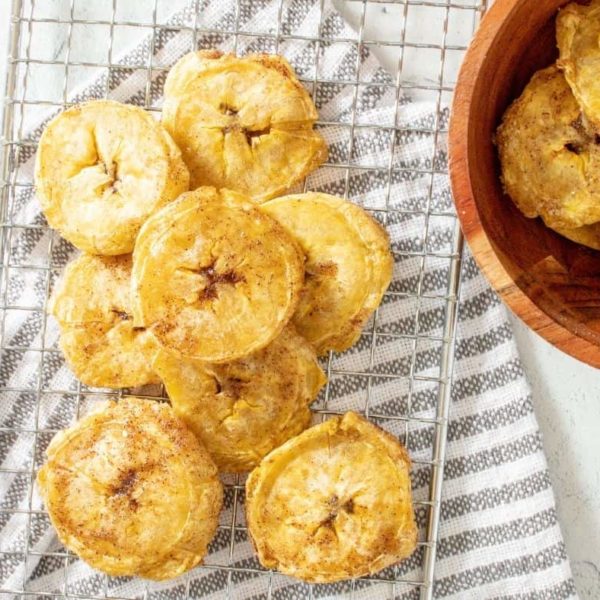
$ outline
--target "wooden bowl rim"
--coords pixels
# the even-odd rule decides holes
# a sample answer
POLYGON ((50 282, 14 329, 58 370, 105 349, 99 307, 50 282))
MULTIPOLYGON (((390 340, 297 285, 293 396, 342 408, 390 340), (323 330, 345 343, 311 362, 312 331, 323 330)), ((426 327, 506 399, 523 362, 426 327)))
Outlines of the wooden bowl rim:
POLYGON ((448 148, 450 181, 455 205, 465 239, 473 250, 474 259, 495 290, 512 312, 551 344, 567 354, 594 367, 600 368, 600 347, 577 334, 577 330, 585 326, 573 319, 569 322, 559 323, 542 310, 515 282, 502 263, 482 223, 469 174, 469 144, 468 127, 471 117, 472 100, 477 80, 472 74, 478 74, 494 41, 506 22, 507 17, 520 0, 496 0, 484 16, 464 58, 455 89, 449 126, 448 148))

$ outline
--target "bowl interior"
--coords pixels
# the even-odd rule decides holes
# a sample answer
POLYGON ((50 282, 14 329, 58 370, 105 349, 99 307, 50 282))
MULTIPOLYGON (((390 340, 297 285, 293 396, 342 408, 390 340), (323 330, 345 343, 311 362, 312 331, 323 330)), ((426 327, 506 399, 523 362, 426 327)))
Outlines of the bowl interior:
POLYGON ((504 10, 492 11, 486 18, 503 17, 500 22, 483 32, 494 39, 478 39, 475 43, 483 46, 481 59, 476 73, 471 74, 474 80, 469 106, 467 153, 468 175, 480 222, 498 259, 515 284, 548 316, 575 335, 600 346, 600 253, 569 241, 544 226, 541 219, 526 219, 503 192, 499 178, 500 168, 496 150, 492 142, 494 133, 506 108, 521 92, 535 71, 549 65, 556 59, 555 16, 566 0, 497 0, 497 4, 504 4, 504 10))

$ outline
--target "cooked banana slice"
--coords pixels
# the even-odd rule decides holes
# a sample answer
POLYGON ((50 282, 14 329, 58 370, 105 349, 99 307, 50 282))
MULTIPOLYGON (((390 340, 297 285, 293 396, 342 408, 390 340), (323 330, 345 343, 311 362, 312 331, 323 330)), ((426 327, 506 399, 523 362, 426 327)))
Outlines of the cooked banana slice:
POLYGON ((130 297, 131 256, 103 257, 83 254, 68 264, 62 278, 53 293, 48 310, 60 322, 60 345, 68 364, 76 376, 87 385, 99 387, 134 387, 150 383, 159 383, 160 379, 153 371, 143 351, 149 332, 133 328, 130 297))
POLYGON ((417 532, 412 505, 409 469, 410 460, 403 446, 393 437, 352 412, 309 429, 270 453, 250 475, 246 484, 246 511, 248 527, 260 561, 264 566, 309 582, 325 583, 372 574, 409 556, 416 548, 417 532))
POLYGON ((272 55, 249 55, 242 58, 214 51, 199 51, 184 56, 170 71, 165 84, 165 101, 163 107, 163 123, 180 147, 191 174, 192 188, 207 185, 239 191, 259 202, 280 194, 299 181, 327 158, 326 142, 312 128, 319 115, 310 97, 285 59, 272 55))
POLYGON ((596 250, 600 250, 600 223, 595 223, 597 224, 587 225, 579 228, 571 229, 565 229, 555 228, 554 230, 561 235, 575 242, 596 250))
POLYGON ((195 566, 201 561, 215 532, 222 503, 222 487, 213 461, 195 437, 175 415, 168 405, 136 398, 104 403, 100 410, 82 419, 72 427, 55 435, 47 450, 47 461, 39 472, 37 480, 44 502, 62 543, 93 567, 114 576, 134 575, 157 580, 173 578, 195 566))
POLYGON ((329 350, 343 351, 350 347, 358 338, 364 324, 378 305, 391 280, 393 265, 388 236, 384 229, 360 207, 336 197, 317 192, 279 198, 265 203, 261 208, 274 217, 296 238, 307 256, 305 285, 293 320, 300 334, 315 346, 320 355, 329 350))
POLYGON ((178 103, 178 98, 184 95, 187 84, 201 72, 210 67, 214 66, 216 61, 220 61, 221 64, 226 62, 230 63, 235 62, 236 58, 232 55, 228 54, 224 54, 220 51, 215 49, 203 50, 189 52, 179 59, 172 67, 168 73, 164 86, 163 121, 170 119, 173 115, 172 110, 174 108, 173 103, 178 103))
POLYGON ((218 363, 237 359, 265 347, 279 334, 295 310, 303 281, 303 258, 299 247, 278 223, 249 200, 234 192, 204 187, 184 195, 151 217, 143 226, 136 242, 132 277, 134 325, 151 328, 160 344, 171 351, 188 358, 218 363))
POLYGON ((265 348, 245 358, 221 365, 216 365, 193 361, 184 361, 164 350, 158 349, 151 364, 163 381, 175 412, 185 422, 204 444, 220 470, 227 472, 243 472, 253 469, 266 454, 310 425, 311 413, 308 406, 316 397, 326 378, 318 364, 314 349, 289 325, 275 340, 265 348))
POLYGON ((595 135, 587 129, 581 118, 581 110, 563 75, 555 65, 536 73, 521 96, 509 107, 497 132, 496 138, 502 169, 502 179, 506 191, 525 216, 532 218, 541 216, 547 225, 554 229, 572 229, 600 221, 600 147, 596 142, 595 135))
POLYGON ((150 214, 189 188, 189 174, 178 149, 164 128, 141 108, 112 101, 99 100, 76 106, 61 113, 47 126, 40 140, 35 171, 36 190, 48 223, 79 249, 93 254, 116 255, 132 252, 136 235, 141 225, 150 214))
POLYGON ((600 0, 593 0, 587 5, 572 3, 560 10, 556 22, 556 33, 560 57, 557 65, 562 69, 576 99, 586 116, 596 129, 600 131, 600 83, 598 76, 600 69, 600 47, 598 41, 600 37, 600 0))

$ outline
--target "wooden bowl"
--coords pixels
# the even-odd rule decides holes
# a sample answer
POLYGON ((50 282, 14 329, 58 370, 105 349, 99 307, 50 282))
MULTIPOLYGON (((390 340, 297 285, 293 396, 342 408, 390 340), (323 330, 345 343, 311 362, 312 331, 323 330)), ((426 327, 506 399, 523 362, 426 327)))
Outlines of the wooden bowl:
POLYGON ((449 135, 450 171, 453 194, 464 234, 478 264, 506 304, 530 327, 556 347, 570 355, 593 366, 600 367, 600 253, 569 241, 546 228, 540 219, 526 219, 502 191, 497 153, 492 141, 494 133, 507 106, 520 94, 534 72, 551 64, 557 57, 554 23, 558 9, 567 2, 563 0, 497 0, 484 18, 463 63, 455 93, 449 135))

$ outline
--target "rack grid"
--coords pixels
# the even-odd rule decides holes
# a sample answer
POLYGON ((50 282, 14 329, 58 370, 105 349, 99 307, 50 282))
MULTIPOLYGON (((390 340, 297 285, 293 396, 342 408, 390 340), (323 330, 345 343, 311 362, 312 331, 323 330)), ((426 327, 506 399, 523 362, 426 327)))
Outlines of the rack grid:
MULTIPOLYGON (((178 0, 149 0, 145 4, 120 0, 59 0, 52 2, 13 0, 3 124, 0 200, 0 357, 4 368, 0 378, 3 407, 0 412, 0 530, 0 593, 15 598, 277 598, 432 598, 437 547, 463 241, 448 193, 443 193, 447 164, 443 148, 447 127, 447 112, 458 65, 485 7, 486 0, 341 0, 335 4, 354 27, 337 35, 326 31, 329 0, 276 0, 277 24, 259 31, 246 29, 242 21, 250 0, 232 0, 232 18, 223 26, 206 25, 203 18, 209 2, 198 0, 179 1, 182 20, 172 19, 178 0), (46 316, 47 297, 71 250, 30 207, 34 189, 30 167, 43 122, 58 111, 88 97, 113 97, 114 88, 133 80, 133 88, 143 90, 130 100, 158 114, 160 89, 172 60, 161 58, 161 48, 174 36, 186 36, 191 49, 222 43, 237 52, 252 47, 285 54, 296 42, 310 47, 314 61, 299 75, 318 105, 330 87, 347 91, 351 109, 344 118, 322 116, 316 125, 323 131, 344 131, 343 152, 333 153, 320 172, 335 171, 343 195, 355 200, 355 180, 360 177, 385 179, 382 205, 366 207, 386 226, 411 226, 413 243, 394 246, 396 263, 415 275, 392 286, 361 338, 364 360, 347 361, 343 355, 330 354, 323 364, 330 382, 313 407, 317 421, 352 407, 403 440, 412 456, 417 518, 422 530, 414 557, 373 577, 332 585, 304 585, 263 569, 252 556, 243 517, 243 477, 224 477, 227 504, 206 563, 172 583, 160 584, 97 575, 61 546, 49 529, 48 517, 35 490, 35 476, 52 435, 84 412, 90 404, 115 393, 88 388, 64 375, 51 321, 46 316), (392 122, 364 122, 358 108, 365 90, 393 94, 392 122), (333 44, 354 56, 353 76, 330 77, 318 63, 333 44), (305 3, 319 10, 318 24, 311 35, 293 31, 286 19, 291 6, 305 3), (407 135, 425 138, 432 150, 420 164, 398 161, 397 149, 407 135), (407 204, 392 204, 393 187, 412 178, 426 184, 424 197, 407 204), (388 156, 361 162, 360 151, 365 134, 391 138, 388 156), (432 106, 433 121, 421 124, 401 122, 406 98, 432 106), (363 81, 361 66, 367 53, 376 56, 392 75, 363 81), (401 305, 410 322, 390 325, 385 316, 386 307, 401 305), (132 4, 147 6, 144 21, 131 17, 132 4), (392 355, 389 368, 383 369, 377 355, 383 349, 392 355), (40 44, 39 39, 55 34, 62 44, 40 44), (339 402, 339 388, 351 390, 349 403, 339 402), (389 25, 382 25, 381 12, 389 15, 389 25), (436 314, 441 325, 429 327, 436 314), (431 240, 442 231, 443 242, 431 240), (135 32, 135 46, 128 43, 135 32)), ((145 389, 141 394, 160 398, 162 389, 145 389)), ((310 176, 303 189, 312 188, 310 176)))

